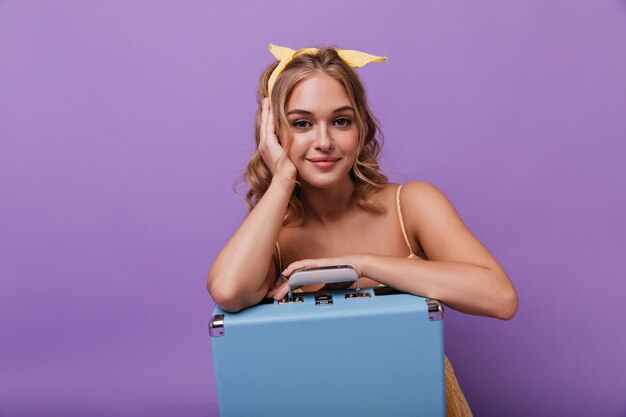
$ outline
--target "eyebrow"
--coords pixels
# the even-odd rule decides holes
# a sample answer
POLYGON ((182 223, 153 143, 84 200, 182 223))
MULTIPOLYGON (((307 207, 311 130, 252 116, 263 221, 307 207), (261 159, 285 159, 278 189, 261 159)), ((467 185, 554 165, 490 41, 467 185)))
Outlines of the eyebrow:
MULTIPOLYGON (((310 111, 301 109, 295 109, 290 111, 285 115, 298 114, 310 115, 314 114, 310 111)), ((355 112, 353 107, 347 105, 341 107, 334 110, 333 113, 339 113, 348 110, 355 112)))

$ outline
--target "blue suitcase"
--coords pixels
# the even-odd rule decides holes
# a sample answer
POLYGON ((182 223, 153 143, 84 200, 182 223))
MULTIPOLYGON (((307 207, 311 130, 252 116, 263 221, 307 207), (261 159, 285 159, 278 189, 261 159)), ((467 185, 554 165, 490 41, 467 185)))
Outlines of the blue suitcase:
POLYGON ((266 416, 395 416, 445 416, 444 342, 443 337, 443 307, 439 301, 399 292, 387 287, 357 290, 340 290, 295 294, 279 303, 270 299, 237 313, 229 313, 216 306, 209 324, 220 417, 266 416))

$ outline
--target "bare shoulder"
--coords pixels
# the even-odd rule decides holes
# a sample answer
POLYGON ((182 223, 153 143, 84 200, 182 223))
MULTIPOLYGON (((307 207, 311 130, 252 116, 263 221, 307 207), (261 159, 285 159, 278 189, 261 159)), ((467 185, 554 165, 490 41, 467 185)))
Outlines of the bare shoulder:
POLYGON ((422 181, 415 181, 404 184, 401 193, 401 203, 407 229, 412 236, 418 240, 431 260, 466 262, 482 265, 495 265, 496 261, 463 222, 452 204, 443 192, 432 184, 422 181))
POLYGON ((442 215, 450 215, 456 212, 450 201, 442 191, 433 184, 423 181, 412 181, 404 184, 401 191, 401 203, 403 211, 414 221, 418 221, 421 219, 426 219, 433 220, 433 216, 442 215))
POLYGON ((402 192, 405 193, 427 192, 432 192, 436 191, 441 192, 437 187, 432 184, 428 182, 419 180, 411 181, 403 184, 402 192))
POLYGON ((385 183, 373 194, 373 198, 376 202, 381 203, 387 200, 389 195, 395 194, 399 184, 395 183, 385 183))
POLYGON ((372 197, 375 202, 382 205, 387 208, 392 208, 395 213, 397 192, 400 191, 400 206, 403 214, 404 220, 412 223, 424 219, 424 215, 441 213, 441 210, 454 210, 451 204, 442 191, 432 184, 424 181, 413 181, 402 184, 394 183, 384 184, 372 197), (403 187, 399 190, 400 185, 403 187))

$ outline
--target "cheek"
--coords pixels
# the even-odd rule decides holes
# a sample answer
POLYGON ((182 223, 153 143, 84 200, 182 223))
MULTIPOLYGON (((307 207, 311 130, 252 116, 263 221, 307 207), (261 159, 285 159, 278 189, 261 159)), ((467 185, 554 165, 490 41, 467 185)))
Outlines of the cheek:
POLYGON ((358 148, 355 146, 353 150, 351 150, 349 158, 349 161, 351 166, 355 164, 358 156, 358 148))
POLYGON ((279 144, 286 150, 288 155, 292 152, 295 145, 296 147, 297 140, 291 131, 287 129, 281 129, 279 132, 279 144))
POLYGON ((277 133, 277 138, 279 143, 285 148, 288 144, 290 142, 289 133, 288 131, 284 129, 280 129, 277 133))
POLYGON ((295 134, 291 136, 287 146, 284 147, 289 149, 287 152, 288 156, 293 160, 295 158, 297 159, 302 158, 307 151, 310 145, 310 142, 305 134, 295 134))
POLYGON ((345 155, 346 155, 355 160, 359 151, 358 136, 355 134, 346 135, 343 139, 342 144, 342 149, 345 155))

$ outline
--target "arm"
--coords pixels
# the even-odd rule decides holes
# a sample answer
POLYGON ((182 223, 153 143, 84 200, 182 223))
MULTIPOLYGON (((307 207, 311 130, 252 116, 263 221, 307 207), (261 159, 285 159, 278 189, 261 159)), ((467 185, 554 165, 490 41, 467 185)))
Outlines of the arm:
MULTIPOLYGON (((420 182, 405 184, 402 194, 402 205, 404 209, 407 232, 411 240, 418 239, 430 260, 419 260, 369 254, 361 254, 332 259, 304 260, 290 265, 283 273, 288 276, 295 269, 305 266, 344 263, 351 263, 361 275, 406 292, 434 298, 461 312, 509 320, 515 315, 518 305, 516 292, 506 273, 484 246, 478 241, 464 224, 446 197, 432 185, 420 182)), ((276 293, 279 298, 283 293, 276 293)))
POLYGON ((263 298, 274 281, 276 274, 276 268, 272 258, 276 242, 287 206, 293 184, 283 183, 277 178, 271 184, 267 192, 237 230, 218 255, 208 275, 207 286, 215 302, 227 311, 235 312, 257 303, 263 298))
POLYGON ((263 298, 274 281, 276 274, 276 269, 272 257, 291 194, 295 185, 296 170, 280 145, 274 133, 273 115, 267 99, 263 104, 259 149, 267 166, 273 168, 272 181, 267 191, 217 256, 208 275, 207 287, 215 302, 227 311, 235 312, 257 303, 263 298))
POLYGON ((516 314, 518 303, 516 293, 506 274, 499 265, 490 267, 463 262, 445 261, 432 261, 385 257, 377 255, 362 255, 361 259, 363 271, 366 275, 377 281, 406 292, 437 299, 454 309, 466 313, 509 320, 516 314))

